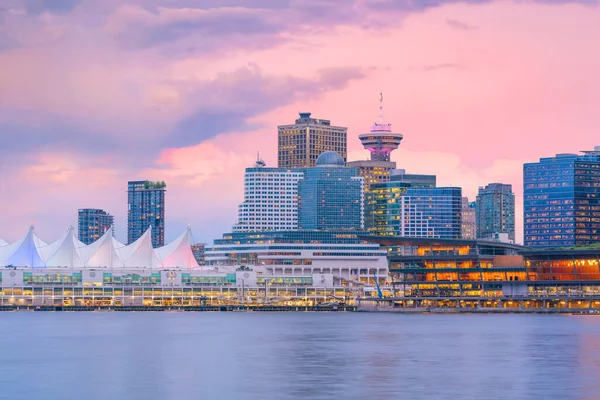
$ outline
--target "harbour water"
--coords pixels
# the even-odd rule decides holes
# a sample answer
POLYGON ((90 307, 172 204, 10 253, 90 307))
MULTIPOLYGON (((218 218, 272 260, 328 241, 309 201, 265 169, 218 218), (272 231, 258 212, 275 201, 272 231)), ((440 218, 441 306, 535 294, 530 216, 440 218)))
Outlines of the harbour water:
POLYGON ((87 399, 262 399, 568 399, 595 400, 600 398, 600 316, 536 315, 420 315, 365 313, 290 313, 84 312, 15 312, 0 314, 0 399, 87 399))

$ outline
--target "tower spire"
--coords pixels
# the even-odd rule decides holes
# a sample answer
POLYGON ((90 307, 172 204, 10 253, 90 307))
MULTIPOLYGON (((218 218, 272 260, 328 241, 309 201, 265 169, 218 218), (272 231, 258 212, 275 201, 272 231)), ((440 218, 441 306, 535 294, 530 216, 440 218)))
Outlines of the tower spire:
POLYGON ((383 124, 383 96, 382 92, 380 93, 379 110, 380 110, 379 121, 380 124, 383 124))

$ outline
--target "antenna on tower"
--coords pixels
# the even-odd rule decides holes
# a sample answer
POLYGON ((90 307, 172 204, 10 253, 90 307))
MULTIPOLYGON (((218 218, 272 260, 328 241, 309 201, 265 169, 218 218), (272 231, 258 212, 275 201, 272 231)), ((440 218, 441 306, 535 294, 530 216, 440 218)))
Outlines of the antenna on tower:
POLYGON ((383 95, 381 91, 380 96, 379 108, 380 112, 379 119, 380 119, 379 123, 382 124, 383 124, 383 95))

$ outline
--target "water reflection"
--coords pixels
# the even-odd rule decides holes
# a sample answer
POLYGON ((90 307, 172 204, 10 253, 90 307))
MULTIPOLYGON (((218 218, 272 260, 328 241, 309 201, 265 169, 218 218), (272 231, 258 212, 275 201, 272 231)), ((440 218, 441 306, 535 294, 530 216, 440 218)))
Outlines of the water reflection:
POLYGON ((458 398, 565 399, 600 399, 600 317, 582 317, 521 315, 415 315, 316 313, 6 313, 0 319, 0 355, 0 399, 57 399, 74 398, 97 399, 338 399, 458 398))

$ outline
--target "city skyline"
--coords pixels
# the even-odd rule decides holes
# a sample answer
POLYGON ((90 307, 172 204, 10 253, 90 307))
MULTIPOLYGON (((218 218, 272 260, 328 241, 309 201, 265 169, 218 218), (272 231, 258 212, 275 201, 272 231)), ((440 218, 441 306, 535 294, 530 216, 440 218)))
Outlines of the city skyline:
POLYGON ((512 184, 516 197, 517 242, 523 242, 522 164, 564 152, 575 153, 598 145, 594 135, 599 124, 595 111, 600 105, 600 80, 595 71, 600 55, 590 50, 598 33, 599 7, 566 2, 559 4, 492 2, 478 4, 441 2, 439 7, 411 6, 395 1, 386 6, 355 2, 341 14, 324 4, 317 19, 305 21, 318 10, 307 3, 281 4, 279 10, 240 8, 230 14, 217 7, 204 14, 179 1, 154 3, 165 8, 145 8, 117 1, 103 7, 93 2, 52 2, 48 9, 26 7, 12 0, 2 13, 3 29, 0 34, 0 75, 12 78, 0 83, 2 106, 0 113, 0 206, 12 211, 3 224, 2 239, 13 240, 33 222, 42 237, 56 237, 65 225, 76 225, 77 210, 93 199, 95 204, 115 215, 116 236, 123 241, 126 227, 126 197, 122 183, 135 179, 166 180, 170 188, 165 242, 191 223, 197 240, 209 243, 235 224, 239 199, 243 197, 244 168, 251 166, 258 149, 269 166, 277 166, 277 125, 288 123, 303 110, 348 128, 348 160, 365 160, 369 157, 357 137, 378 119, 379 92, 385 92, 385 117, 405 138, 391 157, 400 169, 438 175, 438 186, 462 186, 464 196, 474 199, 479 186, 498 181, 512 184), (197 45, 205 30, 225 25, 229 18, 243 18, 235 33, 215 36, 214 48, 197 45), (302 21, 317 29, 299 30, 290 21, 302 21), (561 30, 554 27, 565 19, 578 22, 561 30), (89 27, 84 38, 72 31, 80 26, 89 27), (94 38, 95 48, 82 48, 81 43, 94 38), (220 22, 207 29, 201 18, 220 22), (257 31, 255 22, 263 22, 266 29, 257 31), (183 37, 176 26, 188 26, 183 37), (260 48, 248 44, 247 40, 261 42, 260 48))

